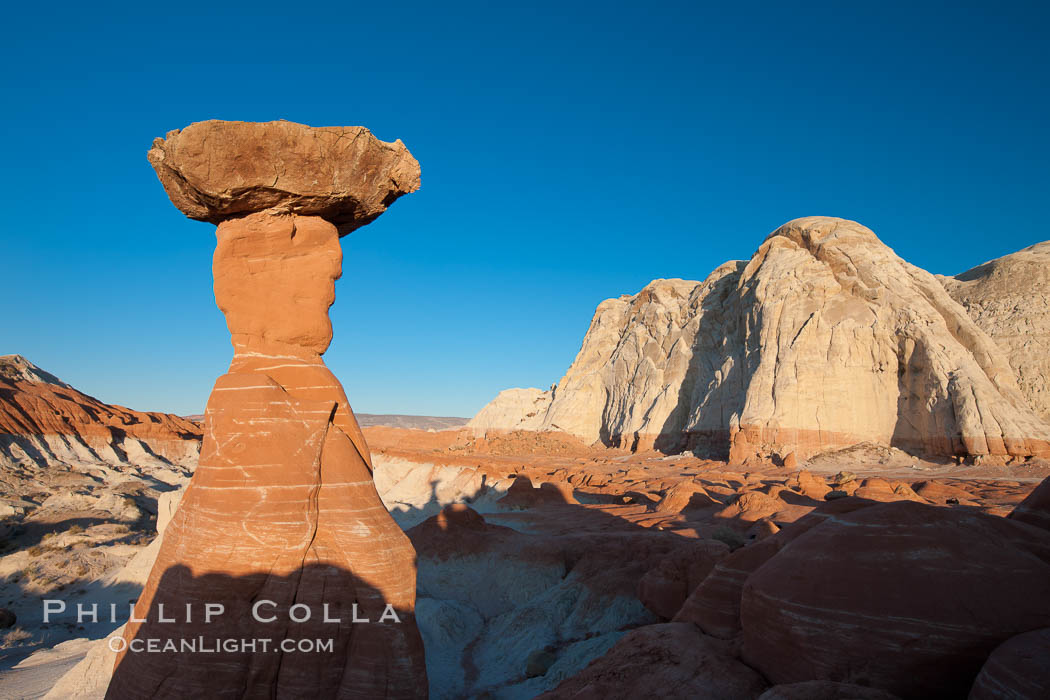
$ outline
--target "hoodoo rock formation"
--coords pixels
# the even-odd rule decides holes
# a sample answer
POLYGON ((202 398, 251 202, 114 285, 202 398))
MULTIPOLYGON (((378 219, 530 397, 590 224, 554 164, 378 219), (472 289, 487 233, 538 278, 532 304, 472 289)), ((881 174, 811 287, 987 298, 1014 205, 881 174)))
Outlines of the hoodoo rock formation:
POLYGON ((333 336, 328 314, 343 261, 338 237, 376 218, 396 197, 419 188, 419 166, 402 144, 382 144, 363 128, 314 129, 286 122, 263 124, 213 121, 195 124, 154 143, 149 157, 174 204, 190 217, 219 223, 213 269, 217 304, 226 316, 235 352, 229 371, 218 379, 207 406, 200 464, 166 532, 155 563, 135 610, 135 618, 126 627, 125 640, 159 639, 162 646, 202 637, 210 649, 221 639, 271 639, 271 649, 230 648, 216 653, 124 653, 118 657, 107 698, 262 697, 425 698, 427 685, 421 639, 414 621, 416 554, 383 505, 373 483, 369 451, 342 387, 321 359, 333 336), (323 652, 289 655, 278 646, 282 640, 328 640, 332 645, 323 652), (205 623, 205 605, 223 605, 223 612, 205 623))
MULTIPOLYGON (((1017 340, 1017 348, 1005 354, 987 332, 1022 322, 1023 310, 998 323, 976 323, 933 275, 905 262, 863 225, 837 218, 811 217, 791 221, 772 233, 749 260, 723 264, 704 281, 656 280, 637 294, 600 303, 579 353, 563 379, 549 392, 528 394, 528 411, 520 410, 522 394, 505 392, 470 422, 474 430, 558 430, 614 446, 675 452, 687 449, 741 463, 755 457, 799 459, 864 442, 900 448, 915 454, 1007 459, 1050 455, 1050 426, 1025 398, 1039 397, 1046 376, 1035 340, 1017 340), (1010 363, 1021 370, 1023 394, 1010 363)), ((967 294, 992 296, 992 281, 988 287, 968 287, 967 294)))

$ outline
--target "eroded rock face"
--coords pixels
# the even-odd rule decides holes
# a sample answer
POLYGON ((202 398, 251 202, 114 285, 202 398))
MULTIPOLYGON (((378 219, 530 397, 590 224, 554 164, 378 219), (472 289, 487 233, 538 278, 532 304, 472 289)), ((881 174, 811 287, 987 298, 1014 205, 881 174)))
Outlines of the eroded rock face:
POLYGON ((552 691, 540 696, 543 700, 569 700, 630 699, 644 697, 699 700, 754 700, 767 687, 761 676, 733 657, 727 645, 700 633, 695 626, 684 623, 667 623, 642 627, 629 631, 602 657, 552 691))
POLYGON ((468 426, 481 434, 491 428, 502 430, 535 430, 541 427, 550 403, 551 392, 532 388, 511 388, 503 391, 468 422, 468 426))
POLYGON ((1031 525, 1050 531, 1050 477, 1039 484, 1007 517, 1031 525))
POLYGON ((1005 698, 1021 700, 1033 700, 1050 697, 1050 666, 1046 663, 1050 656, 1050 629, 1039 629, 1013 637, 996 648, 982 668, 970 692, 969 700, 1001 700, 1005 698))
POLYGON ((190 218, 217 223, 243 214, 276 208, 302 215, 318 215, 336 226, 342 236, 375 219, 397 198, 420 188, 420 166, 400 140, 390 143, 379 141, 364 127, 311 127, 287 121, 259 123, 213 120, 195 123, 155 140, 148 157, 172 202, 190 218))
POLYGON ((816 453, 862 443, 899 447, 915 454, 1012 457, 1050 454, 1050 428, 1027 404, 1006 356, 932 275, 901 260, 868 229, 854 222, 822 216, 791 221, 770 235, 749 261, 726 263, 701 282, 657 280, 637 294, 600 303, 575 362, 555 388, 533 402, 550 404, 541 420, 510 416, 504 422, 488 420, 486 428, 560 430, 615 446, 675 452, 687 448, 740 463, 758 457, 803 459, 816 453))
POLYGON ((897 696, 878 689, 850 684, 827 681, 808 681, 799 683, 774 686, 761 695, 757 700, 899 700, 897 696))
MULTIPOLYGON (((363 129, 353 137, 287 124, 206 123, 192 126, 155 147, 150 157, 171 194, 170 168, 189 175, 212 172, 212 181, 192 180, 205 193, 210 182, 230 183, 233 172, 244 179, 230 188, 252 188, 258 170, 275 158, 288 165, 289 192, 314 178, 341 186, 336 209, 321 210, 336 221, 305 215, 314 200, 241 197, 222 199, 200 218, 221 218, 213 267, 216 299, 227 320, 235 352, 229 371, 218 379, 207 406, 200 464, 167 528, 134 617, 125 629, 125 640, 160 639, 162 644, 201 637, 212 643, 222 639, 329 640, 328 649, 297 654, 242 648, 207 654, 124 653, 118 657, 107 698, 213 697, 217 689, 237 689, 238 697, 426 697, 427 684, 421 639, 414 620, 416 570, 412 545, 384 508, 373 483, 369 451, 342 387, 320 358, 333 337, 328 311, 341 270, 340 232, 366 223, 403 189, 389 173, 415 163, 403 148, 371 147, 359 158, 354 143, 378 143, 363 129), (304 143, 321 150, 327 170, 300 172, 313 164, 304 143), (206 603, 224 605, 222 616, 203 622, 206 603), (175 623, 160 623, 160 609, 180 612, 175 623), (198 609, 189 621, 182 612, 188 603, 198 609), (261 615, 252 612, 255 601, 267 601, 261 615), (232 207, 243 215, 227 219, 232 207)), ((199 213, 181 197, 197 196, 178 189, 171 197, 190 216, 199 213)))
POLYGON ((201 432, 198 425, 189 420, 169 414, 137 411, 105 403, 83 393, 36 366, 20 355, 0 356, 0 466, 27 465, 46 467, 59 463, 121 465, 159 460, 182 466, 191 465, 196 460, 201 432))
MULTIPOLYGON (((783 548, 748 576, 741 595, 742 659, 775 684, 819 680, 853 683, 884 689, 904 697, 951 698, 965 696, 989 653, 1005 639, 1050 622, 1050 538, 1045 531, 1006 519, 973 512, 904 501, 874 505, 828 518, 791 539, 783 548)), ((790 534, 801 522, 779 534, 790 534)))
POLYGON ((1016 373, 1020 390, 1033 408, 1044 421, 1050 422, 1050 240, 983 264, 951 278, 940 278, 950 295, 963 306, 981 329, 991 336, 1004 353, 1016 373))

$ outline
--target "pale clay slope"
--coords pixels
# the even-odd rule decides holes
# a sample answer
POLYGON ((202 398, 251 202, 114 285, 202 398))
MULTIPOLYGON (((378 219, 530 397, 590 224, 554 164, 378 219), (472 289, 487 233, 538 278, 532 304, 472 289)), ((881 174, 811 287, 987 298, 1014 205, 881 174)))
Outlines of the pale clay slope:
POLYGON ((1020 389, 1029 403, 1045 422, 1050 422, 1050 240, 991 261, 955 276, 940 278, 950 295, 964 307, 980 328, 993 338, 1004 353, 1016 373, 1020 389))
MULTIPOLYGON (((1047 454, 1050 427, 1027 403, 1005 353, 950 295, 935 276, 905 262, 860 223, 828 217, 808 217, 787 223, 768 237, 749 261, 724 263, 704 281, 655 280, 637 294, 600 303, 577 356, 561 382, 550 391, 518 390, 501 394, 470 422, 476 430, 561 430, 591 441, 636 448, 699 449, 701 453, 743 461, 755 456, 809 455, 862 442, 889 445, 928 455, 1019 456, 1047 454), (527 418, 519 408, 527 396, 532 410, 549 403, 546 411, 527 418)), ((1043 386, 1047 375, 1037 368, 1022 374, 1022 386, 1043 386)), ((1037 340, 1019 340, 1018 358, 1036 347, 1037 340)))

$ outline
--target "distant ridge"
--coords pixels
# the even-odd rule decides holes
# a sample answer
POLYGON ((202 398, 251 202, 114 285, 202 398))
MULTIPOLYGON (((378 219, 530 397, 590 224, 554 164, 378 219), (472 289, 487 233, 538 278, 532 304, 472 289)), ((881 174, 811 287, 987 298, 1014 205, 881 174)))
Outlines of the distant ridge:
POLYGON ((56 385, 67 388, 73 388, 54 375, 41 369, 19 354, 11 354, 9 355, 0 355, 0 376, 12 381, 25 381, 56 385))
POLYGON ((198 456, 201 437, 199 426, 178 416, 156 412, 143 412, 104 402, 85 394, 29 361, 23 355, 0 355, 0 469, 34 464, 41 468, 57 465, 107 465, 120 468, 132 465, 138 468, 151 465, 169 471, 172 466, 191 468, 198 456))
MULTIPOLYGON (((464 427, 470 419, 461 417, 424 416, 401 414, 376 414, 354 413, 361 427, 373 427, 377 426, 436 431, 454 429, 464 427)), ((182 418, 198 423, 203 422, 204 414, 186 415, 182 418)))
POLYGON ((368 427, 379 426, 438 431, 465 427, 470 418, 454 417, 426 416, 394 414, 375 414, 355 413, 361 427, 368 427))

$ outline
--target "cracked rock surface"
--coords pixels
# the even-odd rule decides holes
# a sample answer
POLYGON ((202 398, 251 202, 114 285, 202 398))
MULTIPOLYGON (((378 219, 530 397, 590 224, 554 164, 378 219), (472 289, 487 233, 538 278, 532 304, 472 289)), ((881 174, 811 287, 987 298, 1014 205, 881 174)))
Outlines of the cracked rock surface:
POLYGON ((335 225, 342 236, 376 219, 395 199, 420 187, 420 166, 400 140, 390 143, 378 140, 364 127, 312 127, 288 121, 256 122, 209 120, 168 132, 165 138, 156 138, 147 156, 174 205, 192 219, 215 223, 274 207, 302 215, 318 215, 335 225))
POLYGON ((993 338, 1015 371, 1020 389, 1032 407, 1044 421, 1050 421, 1050 241, 1045 241, 986 263, 953 277, 940 278, 950 295, 964 307, 980 328, 993 338))

